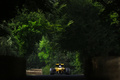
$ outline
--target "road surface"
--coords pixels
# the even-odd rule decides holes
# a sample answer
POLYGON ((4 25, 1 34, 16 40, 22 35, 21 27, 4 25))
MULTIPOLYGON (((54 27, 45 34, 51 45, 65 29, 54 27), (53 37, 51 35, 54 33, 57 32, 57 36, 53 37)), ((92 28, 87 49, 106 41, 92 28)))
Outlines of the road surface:
POLYGON ((26 80, 86 80, 84 76, 85 75, 41 75, 37 76, 27 76, 26 80))
POLYGON ((22 78, 10 77, 6 77, 8 76, 0 78, 0 80, 86 80, 84 76, 85 75, 30 75, 32 76, 28 75, 30 76, 27 75, 26 77, 22 78))

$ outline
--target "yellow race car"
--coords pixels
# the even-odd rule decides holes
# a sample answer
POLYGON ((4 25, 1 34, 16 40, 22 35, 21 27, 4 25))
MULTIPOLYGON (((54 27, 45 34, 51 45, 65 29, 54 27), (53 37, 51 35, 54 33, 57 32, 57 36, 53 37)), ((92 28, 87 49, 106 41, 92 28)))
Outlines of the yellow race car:
POLYGON ((62 63, 56 63, 56 67, 54 68, 50 68, 50 75, 59 74, 65 74, 69 75, 70 73, 70 68, 64 68, 64 64, 62 63))

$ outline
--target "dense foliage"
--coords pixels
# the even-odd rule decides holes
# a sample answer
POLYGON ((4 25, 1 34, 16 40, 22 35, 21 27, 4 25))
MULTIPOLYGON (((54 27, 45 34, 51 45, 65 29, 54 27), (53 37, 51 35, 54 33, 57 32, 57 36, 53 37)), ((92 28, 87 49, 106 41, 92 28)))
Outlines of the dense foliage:
POLYGON ((30 12, 30 13, 25 10, 27 9, 25 9, 21 11, 23 12, 21 13, 19 13, 18 16, 17 15, 14 19, 13 17, 11 24, 10 22, 9 25, 12 29, 12 31, 14 35, 15 38, 19 41, 20 45, 20 54, 27 55, 33 53, 32 51, 33 51, 35 43, 40 41, 38 40, 41 40, 42 36, 45 35, 51 36, 56 33, 58 33, 62 31, 63 31, 64 28, 65 27, 60 24, 54 23, 54 24, 49 22, 45 17, 43 13, 39 11, 37 12, 30 12))
POLYGON ((110 55, 114 56, 115 55, 119 55, 119 47, 117 43, 118 43, 117 39, 117 35, 112 29, 111 22, 109 21, 101 21, 101 20, 98 14, 99 14, 100 10, 98 6, 96 7, 93 3, 89 2, 87 2, 80 0, 75 1, 71 0, 70 0, 71 2, 72 3, 68 4, 67 9, 66 9, 69 15, 68 14, 68 18, 73 20, 75 22, 70 27, 66 29, 66 32, 62 35, 60 43, 63 45, 61 45, 65 50, 65 48, 69 50, 77 50, 81 52, 84 57, 104 56, 108 56, 110 55), (82 3, 79 3, 80 2, 82 3), (80 7, 77 7, 78 6, 80 7))
POLYGON ((120 56, 119 52, 120 48, 120 44, 119 40, 120 38, 119 34, 120 28, 119 29, 120 24, 120 20, 119 18, 120 14, 118 0, 65 0, 67 1, 61 0, 30 0, 20 1, 18 0, 11 10, 10 14, 5 16, 9 16, 9 19, 3 16, 1 21, 3 21, 0 25, 0 51, 1 51, 0 55, 10 55, 14 56, 25 57, 27 61, 27 69, 34 68, 42 68, 43 70, 43 74, 49 74, 49 69, 50 67, 54 67, 56 62, 61 62, 65 63, 66 67, 70 67, 71 69, 72 74, 81 74, 83 71, 83 60, 86 58, 98 56, 120 56), (16 6, 18 10, 15 10, 16 6), (23 5, 24 4, 23 8, 21 5, 23 5), (14 16, 12 15, 14 12, 14 16))
POLYGON ((9 27, 8 29, 8 26, 6 22, 2 23, 4 24, 0 24, 0 52, 1 50, 0 55, 6 55, 15 56, 19 56, 18 51, 18 44, 16 42, 18 41, 13 37, 12 32, 10 29, 9 27))

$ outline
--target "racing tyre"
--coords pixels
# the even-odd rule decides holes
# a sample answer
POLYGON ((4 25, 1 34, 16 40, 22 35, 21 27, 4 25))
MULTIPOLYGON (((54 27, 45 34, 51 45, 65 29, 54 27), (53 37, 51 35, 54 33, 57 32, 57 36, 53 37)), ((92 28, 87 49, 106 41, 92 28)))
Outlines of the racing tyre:
POLYGON ((50 75, 54 75, 54 68, 50 68, 50 75))
POLYGON ((70 75, 70 68, 66 68, 66 74, 69 75, 70 75))

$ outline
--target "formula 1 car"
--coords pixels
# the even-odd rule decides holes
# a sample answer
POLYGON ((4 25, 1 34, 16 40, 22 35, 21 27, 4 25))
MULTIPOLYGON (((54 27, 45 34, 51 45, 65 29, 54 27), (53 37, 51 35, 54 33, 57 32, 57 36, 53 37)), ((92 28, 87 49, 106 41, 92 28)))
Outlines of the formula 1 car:
POLYGON ((64 68, 64 64, 62 63, 56 63, 56 67, 54 68, 50 68, 50 75, 59 74, 63 74, 70 75, 70 68, 64 68))

